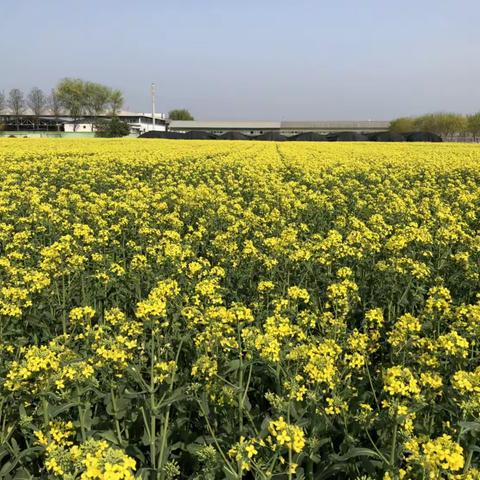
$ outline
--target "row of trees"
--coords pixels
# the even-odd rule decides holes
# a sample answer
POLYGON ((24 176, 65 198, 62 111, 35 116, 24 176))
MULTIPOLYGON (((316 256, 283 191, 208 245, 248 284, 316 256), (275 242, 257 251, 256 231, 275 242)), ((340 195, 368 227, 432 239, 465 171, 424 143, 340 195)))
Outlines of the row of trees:
POLYGON ((464 135, 471 135, 476 139, 480 134, 480 112, 472 115, 465 115, 445 112, 428 114, 416 117, 404 117, 393 120, 390 125, 390 131, 401 133, 418 131, 425 132, 430 132, 447 137, 457 134, 464 135))
POLYGON ((15 116, 16 127, 19 131, 22 116, 29 107, 36 129, 39 125, 39 120, 42 115, 48 113, 54 116, 58 124, 58 118, 65 113, 72 117, 75 130, 79 119, 83 115, 89 115, 93 117, 96 124, 97 117, 105 113, 115 117, 122 107, 125 100, 121 91, 98 83, 76 79, 67 78, 60 81, 56 87, 47 95, 40 88, 34 87, 26 96, 19 88, 14 88, 6 95, 0 91, 0 115, 5 114, 8 110, 11 115, 15 116))
POLYGON ((60 107, 55 90, 51 91, 50 95, 46 95, 40 88, 34 87, 26 97, 20 89, 16 88, 10 90, 8 96, 0 91, 0 115, 5 114, 8 108, 9 113, 15 116, 17 131, 19 128, 21 117, 25 112, 28 106, 31 110, 36 124, 38 125, 38 121, 39 117, 48 111, 55 115, 60 115, 60 107))

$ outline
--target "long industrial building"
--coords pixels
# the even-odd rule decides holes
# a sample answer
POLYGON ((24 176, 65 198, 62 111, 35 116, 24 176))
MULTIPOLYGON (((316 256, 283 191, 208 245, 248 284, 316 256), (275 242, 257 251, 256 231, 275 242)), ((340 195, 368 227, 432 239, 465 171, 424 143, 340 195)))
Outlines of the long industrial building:
POLYGON ((237 121, 170 121, 168 124, 168 130, 177 132, 198 131, 203 131, 217 135, 221 135, 228 132, 235 131, 250 136, 260 135, 269 132, 275 132, 287 136, 294 135, 305 132, 314 132, 324 134, 346 131, 364 133, 388 131, 390 123, 389 121, 283 121, 279 122, 237 121))
MULTIPOLYGON (((388 131, 390 121, 289 121, 271 122, 249 121, 181 121, 169 120, 167 115, 163 113, 156 113, 154 126, 152 113, 121 111, 116 115, 130 126, 131 134, 137 135, 154 130, 180 132, 203 131, 217 135, 221 135, 229 132, 237 132, 249 136, 256 136, 271 132, 286 136, 290 136, 305 132, 313 132, 324 134, 346 131, 364 133, 388 131)), ((112 117, 106 113, 97 117, 89 115, 83 115, 75 121, 72 117, 65 115, 56 116, 50 113, 36 117, 29 109, 20 115, 16 116, 8 112, 0 113, 0 129, 14 133, 19 130, 23 133, 46 132, 63 132, 69 134, 93 134, 95 130, 95 122, 99 119, 108 119, 112 117)))

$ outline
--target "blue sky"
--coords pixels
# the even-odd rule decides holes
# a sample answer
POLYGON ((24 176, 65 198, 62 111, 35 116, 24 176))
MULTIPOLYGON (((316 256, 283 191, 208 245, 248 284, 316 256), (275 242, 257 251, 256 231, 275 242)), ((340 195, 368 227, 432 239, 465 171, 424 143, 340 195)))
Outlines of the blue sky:
POLYGON ((398 2, 387 0, 244 0, 240 1, 200 0, 165 1, 161 0, 84 0, 69 2, 56 0, 7 2, 0 0, 0 89, 6 92, 15 86, 27 91, 34 85, 48 90, 61 78, 69 76, 101 82, 123 90, 129 110, 150 110, 149 84, 156 81, 158 93, 157 111, 166 111, 175 107, 188 107, 198 119, 317 120, 389 119, 397 116, 444 110, 467 112, 480 111, 480 2, 476 0, 405 0, 398 2))

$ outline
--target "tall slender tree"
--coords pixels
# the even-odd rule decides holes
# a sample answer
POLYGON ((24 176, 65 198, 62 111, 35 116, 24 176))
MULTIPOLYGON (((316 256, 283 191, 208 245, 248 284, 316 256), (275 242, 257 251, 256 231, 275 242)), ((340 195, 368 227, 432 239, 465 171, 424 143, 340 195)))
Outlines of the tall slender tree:
POLYGON ((105 112, 106 108, 111 96, 111 90, 110 88, 100 84, 92 82, 86 82, 85 87, 85 104, 87 112, 94 118, 92 125, 92 132, 94 126, 97 122, 98 116, 105 112))
POLYGON ((57 131, 59 131, 60 127, 59 118, 62 112, 62 108, 58 94, 56 90, 52 89, 50 94, 48 98, 48 106, 50 111, 54 117, 55 119, 57 131))
POLYGON ((6 104, 5 95, 3 91, 0 91, 0 115, 4 112, 6 104))
MULTIPOLYGON (((5 96, 3 92, 4 91, 0 91, 0 117, 1 117, 5 110, 6 103, 5 96)), ((0 118, 0 130, 3 130, 5 127, 5 123, 4 125, 3 119, 0 118)))
POLYGON ((34 87, 28 95, 27 100, 27 105, 32 111, 34 118, 35 127, 38 129, 39 127, 39 118, 44 112, 47 105, 47 99, 43 91, 39 87, 34 87))
POLYGON ((122 92, 119 90, 112 90, 110 96, 108 103, 109 110, 112 117, 116 116, 118 114, 122 107, 124 102, 124 98, 122 92))
POLYGON ((474 141, 477 141, 477 139, 480 135, 480 112, 475 114, 474 114, 467 117, 468 126, 468 130, 471 134, 473 137, 474 141))
POLYGON ((56 88, 56 93, 61 104, 73 119, 74 127, 74 131, 76 131, 79 119, 86 109, 87 102, 86 101, 86 91, 85 82, 80 79, 65 78, 59 82, 56 88))
POLYGON ((24 95, 22 91, 16 88, 10 90, 7 102, 8 107, 13 115, 15 116, 15 120, 17 131, 20 130, 20 119, 25 110, 25 102, 24 95))

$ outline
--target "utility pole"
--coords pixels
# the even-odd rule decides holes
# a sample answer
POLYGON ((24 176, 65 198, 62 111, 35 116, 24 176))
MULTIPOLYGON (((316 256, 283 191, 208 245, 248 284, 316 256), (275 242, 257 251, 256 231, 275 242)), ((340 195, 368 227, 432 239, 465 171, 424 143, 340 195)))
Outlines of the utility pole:
POLYGON ((156 88, 155 83, 152 83, 151 86, 152 105, 152 130, 155 130, 155 93, 156 88))

